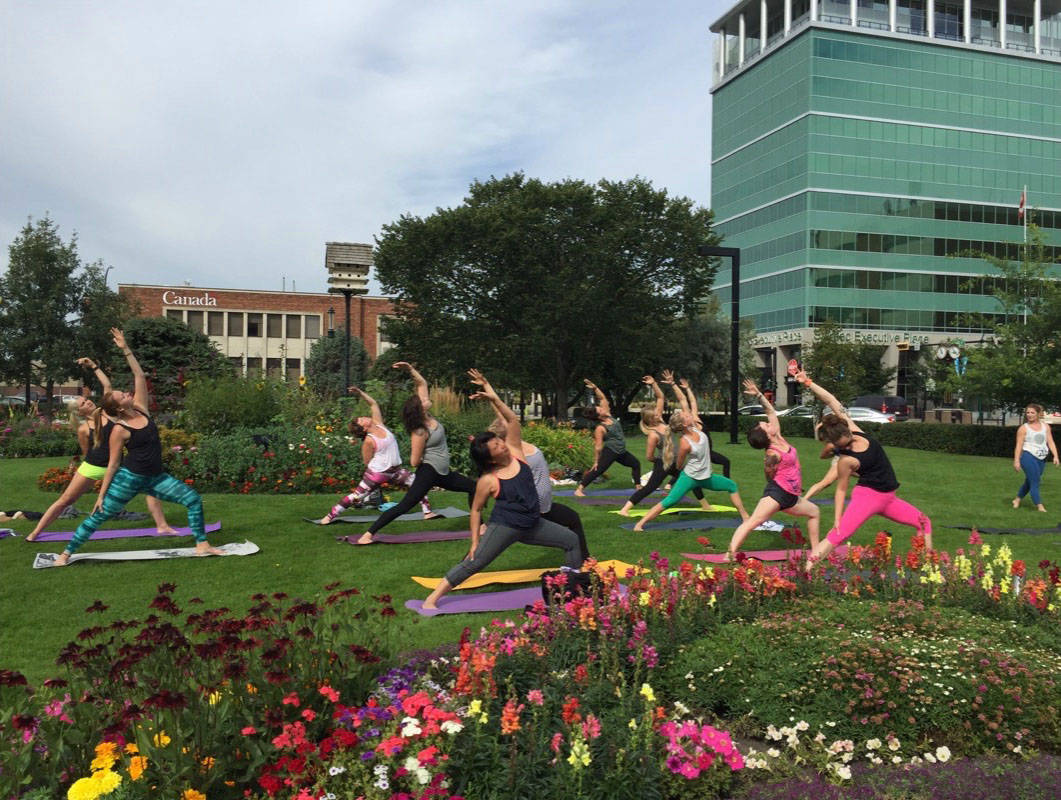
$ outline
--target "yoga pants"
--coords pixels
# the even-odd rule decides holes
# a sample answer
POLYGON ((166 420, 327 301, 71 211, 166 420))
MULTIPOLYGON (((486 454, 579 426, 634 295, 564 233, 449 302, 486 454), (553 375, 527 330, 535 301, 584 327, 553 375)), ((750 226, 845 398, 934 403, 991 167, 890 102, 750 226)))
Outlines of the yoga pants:
MULTIPOLYGON (((358 485, 353 492, 344 497, 329 511, 328 518, 333 519, 352 505, 360 507, 365 498, 369 496, 372 492, 388 483, 397 486, 409 489, 413 483, 413 474, 399 466, 383 472, 377 472, 366 469, 358 485)), ((430 513, 430 504, 426 496, 419 502, 424 513, 430 513)))
POLYGON ((75 553, 102 523, 118 514, 133 497, 141 493, 153 496, 160 500, 184 505, 187 509, 189 525, 197 542, 206 542, 202 501, 200 495, 193 489, 167 473, 162 473, 152 476, 140 475, 123 466, 119 468, 112 481, 103 500, 102 507, 80 524, 65 551, 75 553))
POLYGON ((564 550, 566 567, 578 570, 582 563, 578 538, 571 530, 543 517, 539 518, 535 526, 528 529, 518 529, 494 522, 489 523, 485 532, 478 542, 474 556, 470 559, 466 558, 449 570, 445 576, 451 587, 458 586, 472 575, 482 571, 506 549, 516 542, 533 545, 560 548, 564 550))
POLYGON ((844 509, 838 527, 831 530, 827 537, 829 542, 836 546, 848 539, 870 516, 879 515, 899 523, 913 527, 926 536, 931 534, 931 521, 911 504, 897 497, 895 491, 883 492, 856 484, 852 491, 850 503, 844 509))
POLYGON ((1037 458, 1031 453, 1023 449, 1020 456, 1020 465, 1025 474, 1025 479, 1017 494, 1018 500, 1030 493, 1032 502, 1037 505, 1041 505, 1040 488, 1041 479, 1045 468, 1046 460, 1037 458))
POLYGON ((589 557, 588 545, 580 517, 574 509, 554 501, 549 511, 541 514, 542 518, 560 525, 574 532, 578 540, 581 560, 580 564, 589 557))
POLYGON ((619 453, 607 448, 603 448, 599 457, 597 469, 591 469, 583 475, 580 484, 583 488, 589 485, 608 469, 612 463, 616 462, 630 468, 634 482, 640 484, 641 468, 639 460, 628 451, 619 453))
MULTIPOLYGON (((664 468, 661 458, 656 458, 653 462, 653 469, 648 479, 641 489, 634 492, 627 500, 635 506, 657 489, 668 475, 673 476, 676 480, 680 472, 673 463, 669 470, 664 468)), ((698 487, 692 491, 698 500, 703 498, 703 491, 698 487)))
POLYGON ((687 492, 695 488, 702 488, 711 491, 724 491, 730 494, 737 492, 738 488, 736 483, 730 479, 720 475, 712 475, 705 479, 693 479, 683 471, 678 477, 668 495, 660 502, 665 510, 676 505, 687 492))
POLYGON ((464 492, 468 494, 469 509, 473 503, 476 483, 462 474, 452 471, 442 476, 430 464, 422 463, 417 469, 413 481, 404 498, 377 518, 369 528, 369 533, 376 533, 399 516, 409 511, 412 507, 425 498, 432 487, 437 486, 449 491, 464 492))

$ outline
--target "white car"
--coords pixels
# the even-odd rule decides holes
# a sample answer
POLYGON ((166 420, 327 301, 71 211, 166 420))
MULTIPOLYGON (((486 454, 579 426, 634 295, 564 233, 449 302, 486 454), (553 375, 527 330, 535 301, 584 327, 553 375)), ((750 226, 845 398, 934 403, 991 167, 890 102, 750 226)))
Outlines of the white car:
POLYGON ((796 405, 785 409, 779 410, 777 413, 779 417, 786 416, 810 418, 814 417, 814 410, 811 406, 803 405, 796 405))
MULTIPOLYGON (((875 409, 855 406, 846 409, 846 413, 850 419, 857 422, 860 421, 882 423, 890 423, 895 422, 895 415, 881 412, 875 409)), ((824 409, 823 416, 833 413, 829 407, 824 409)))

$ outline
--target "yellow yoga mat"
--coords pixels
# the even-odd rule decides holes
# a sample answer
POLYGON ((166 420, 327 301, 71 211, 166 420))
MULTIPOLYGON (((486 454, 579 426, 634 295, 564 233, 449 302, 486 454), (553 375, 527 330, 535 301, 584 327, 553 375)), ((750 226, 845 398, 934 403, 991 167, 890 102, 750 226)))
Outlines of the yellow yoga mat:
MULTIPOLYGON (((476 588, 496 583, 507 583, 512 584, 537 582, 545 572, 554 571, 557 567, 541 568, 510 570, 477 573, 469 578, 453 591, 476 588)), ((623 577, 628 569, 639 570, 636 566, 617 560, 598 561, 596 571, 601 573, 613 567, 618 576, 623 577)), ((412 576, 413 580, 425 588, 434 589, 442 578, 435 578, 412 576)))
MULTIPOLYGON (((694 512, 709 513, 699 506, 693 507, 676 507, 662 510, 661 515, 685 512, 694 512)), ((711 504, 711 512, 737 512, 736 508, 731 506, 711 504)), ((648 509, 638 508, 630 510, 628 516, 631 518, 638 518, 643 516, 647 513, 648 509)), ((613 510, 608 513, 618 514, 619 510, 613 510)))

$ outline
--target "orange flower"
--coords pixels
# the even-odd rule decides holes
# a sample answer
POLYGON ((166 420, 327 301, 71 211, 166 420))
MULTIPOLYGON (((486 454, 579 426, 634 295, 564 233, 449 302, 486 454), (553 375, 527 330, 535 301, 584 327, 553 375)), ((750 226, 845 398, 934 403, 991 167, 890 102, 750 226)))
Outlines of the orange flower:
POLYGON ((135 756, 130 759, 129 768, 129 773, 131 780, 136 781, 140 779, 144 771, 146 770, 148 762, 147 758, 143 756, 135 756))
POLYGON ((519 716, 525 706, 522 703, 517 706, 514 699, 510 699, 504 706, 501 717, 501 734, 510 734, 520 730, 519 716))

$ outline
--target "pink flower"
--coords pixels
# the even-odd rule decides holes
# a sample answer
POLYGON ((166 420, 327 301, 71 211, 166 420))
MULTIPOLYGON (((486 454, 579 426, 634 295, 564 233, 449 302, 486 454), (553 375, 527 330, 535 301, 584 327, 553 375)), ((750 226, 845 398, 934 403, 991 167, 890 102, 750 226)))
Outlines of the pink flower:
POLYGON ((330 701, 334 703, 338 702, 339 698, 339 694, 328 685, 324 685, 319 688, 319 693, 330 701))
POLYGON ((296 708, 300 706, 300 700, 296 692, 292 692, 283 698, 282 703, 286 705, 292 705, 296 708))
POLYGON ((246 735, 252 735, 257 733, 256 728, 252 726, 247 726, 241 729, 241 734, 246 735))
POLYGON ((582 725, 583 733, 587 740, 591 740, 597 738, 601 735, 601 726, 599 720, 592 714, 588 714, 585 721, 582 725))
POLYGON ((544 702, 544 699, 542 691, 538 689, 533 689, 527 692, 527 701, 533 705, 542 706, 544 702))
POLYGON ((559 753, 560 745, 563 740, 563 735, 557 731, 552 738, 550 746, 554 753, 559 753))
POLYGON ((316 713, 311 709, 307 708, 301 712, 301 716, 307 721, 311 722, 316 718, 316 713))
POLYGON ((983 541, 980 535, 978 530, 973 529, 969 538, 968 544, 973 545, 980 545, 983 541))

